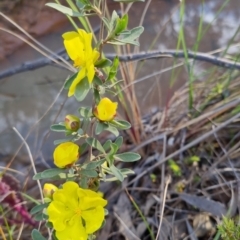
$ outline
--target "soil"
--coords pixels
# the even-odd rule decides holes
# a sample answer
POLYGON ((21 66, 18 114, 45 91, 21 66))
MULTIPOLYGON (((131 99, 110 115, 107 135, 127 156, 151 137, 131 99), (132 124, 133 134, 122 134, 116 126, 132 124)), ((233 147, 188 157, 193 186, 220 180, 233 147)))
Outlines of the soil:
MULTIPOLYGON (((68 24, 67 18, 62 14, 50 8, 45 6, 45 3, 49 1, 45 0, 34 0, 30 1, 26 0, 4 0, 0 2, 0 11, 5 15, 14 21, 18 24, 26 31, 31 35, 36 38, 43 35, 59 30, 62 26, 68 24), (51 21, 48 20, 51 19, 51 21)), ((18 29, 14 26, 2 16, 0 16, 0 26, 1 30, 0 45, 0 60, 4 60, 17 49, 25 43, 18 38, 4 31, 6 29, 14 32, 19 34, 24 37, 24 35, 20 33, 18 29)))

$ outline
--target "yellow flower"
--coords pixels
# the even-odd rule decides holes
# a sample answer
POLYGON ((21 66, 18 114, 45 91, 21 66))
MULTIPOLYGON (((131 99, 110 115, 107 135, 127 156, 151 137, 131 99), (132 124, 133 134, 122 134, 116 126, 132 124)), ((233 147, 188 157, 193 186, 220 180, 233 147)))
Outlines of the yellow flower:
POLYGON ((50 183, 45 183, 43 189, 43 193, 44 197, 49 198, 51 199, 53 194, 58 188, 54 185, 50 183))
POLYGON ((53 154, 54 162, 55 165, 60 168, 63 168, 69 165, 71 165, 77 161, 79 157, 79 146, 76 144, 72 142, 66 142, 61 144, 56 147, 53 154))
POLYGON ((70 181, 63 184, 63 188, 56 191, 53 195, 53 200, 50 204, 47 209, 47 213, 49 217, 49 221, 53 224, 53 228, 54 228, 56 232, 56 236, 58 240, 87 240, 89 234, 91 234, 98 230, 101 226, 104 220, 104 207, 108 203, 99 194, 93 191, 87 189, 83 189, 79 187, 77 183, 70 181))
POLYGON ((88 33, 86 32, 82 29, 78 29, 78 32, 72 31, 73 32, 68 32, 62 35, 62 36, 64 40, 64 45, 68 54, 70 58, 70 59, 74 61, 74 66, 80 68, 81 68, 77 76, 72 83, 69 89, 68 96, 69 97, 73 95, 75 91, 77 84, 85 77, 89 78, 88 79, 89 83, 91 83, 93 79, 95 73, 94 64, 96 62, 100 55, 98 51, 92 48, 91 44, 92 40, 92 33, 88 33))
POLYGON ((101 99, 98 105, 94 110, 94 114, 99 120, 104 121, 111 121, 115 117, 118 104, 117 102, 113 102, 109 99, 105 97, 106 98, 101 99))

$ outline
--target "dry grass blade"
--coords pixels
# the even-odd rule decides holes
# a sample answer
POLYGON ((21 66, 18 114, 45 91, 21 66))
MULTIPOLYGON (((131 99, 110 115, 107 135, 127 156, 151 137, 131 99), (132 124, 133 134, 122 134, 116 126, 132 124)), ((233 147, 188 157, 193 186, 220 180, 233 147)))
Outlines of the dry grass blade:
MULTIPOLYGON (((62 64, 59 62, 56 63, 64 67, 68 66, 69 70, 75 71, 73 70, 75 70, 71 64, 63 58, 62 57, 57 55, 52 51, 44 45, 42 44, 33 37, 27 32, 19 25, 4 14, 5 13, 0 12, 0 15, 22 32, 29 38, 38 45, 46 51, 55 57, 56 57, 61 60, 64 64, 62 64)), ((35 47, 33 48, 35 49, 41 53, 45 56, 39 48, 35 47)), ((13 34, 13 32, 8 32, 10 33, 15 36, 18 37, 20 36, 18 35, 13 34)), ((32 45, 30 45, 28 41, 24 41, 28 44, 32 47, 32 45)), ((53 59, 51 58, 50 58, 51 60, 53 59)))
POLYGON ((128 227, 125 223, 124 220, 119 217, 118 214, 117 215, 115 211, 114 214, 114 215, 119 221, 123 227, 125 231, 125 235, 126 233, 128 237, 127 239, 132 240, 139 240, 141 239, 137 237, 128 227))
POLYGON ((240 113, 237 114, 231 118, 220 124, 213 130, 207 132, 201 136, 191 142, 187 144, 182 148, 177 150, 171 154, 164 158, 159 161, 150 167, 145 170, 136 177, 131 181, 128 184, 128 186, 135 182, 136 181, 141 178, 146 174, 159 166, 163 163, 170 159, 187 150, 203 141, 214 134, 214 132, 220 131, 222 129, 228 125, 233 122, 240 117, 240 113))
POLYGON ((160 235, 161 228, 164 214, 165 203, 167 195, 168 187, 171 181, 171 177, 169 176, 167 176, 165 187, 163 196, 162 201, 161 209, 160 214, 160 220, 157 233, 156 240, 158 240, 160 235))
POLYGON ((33 44, 29 41, 18 34, 14 33, 14 32, 4 28, 0 27, 0 31, 1 30, 10 34, 11 34, 16 37, 20 39, 24 42, 26 43, 34 49, 40 53, 44 56, 48 58, 55 63, 60 66, 71 71, 77 71, 75 70, 71 67, 67 66, 67 65, 62 63, 58 61, 53 57, 51 55, 47 54, 33 44))
MULTIPOLYGON (((13 127, 13 129, 20 138, 25 146, 27 150, 29 157, 34 173, 35 174, 37 174, 37 172, 33 158, 33 156, 32 156, 30 148, 26 141, 23 137, 15 127, 13 127)), ((44 202, 44 198, 43 196, 41 184, 39 180, 37 180, 37 182, 39 189, 40 194, 42 201, 43 204, 44 202)))

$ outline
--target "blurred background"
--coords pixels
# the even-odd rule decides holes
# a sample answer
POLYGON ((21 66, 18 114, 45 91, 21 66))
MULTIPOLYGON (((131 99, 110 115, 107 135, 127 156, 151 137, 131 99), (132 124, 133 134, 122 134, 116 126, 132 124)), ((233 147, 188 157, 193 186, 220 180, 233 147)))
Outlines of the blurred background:
MULTIPOLYGON (((35 70, 20 73, 0 79, 0 144, 1 166, 5 165, 16 154, 12 167, 27 174, 27 170, 23 170, 23 164, 29 165, 29 161, 25 146, 21 148, 22 142, 13 129, 14 126, 24 138, 28 136, 26 140, 37 163, 46 167, 46 162, 52 159, 53 141, 57 137, 49 131, 49 126, 55 122, 61 122, 67 113, 76 114, 76 110, 80 105, 72 99, 67 99, 65 90, 60 91, 65 80, 71 73, 58 67, 49 65, 35 70)), ((240 2, 235 0, 230 1, 218 0, 209 0, 205 1, 195 0, 186 2, 184 23, 185 39, 187 47, 192 49, 196 43, 196 39, 200 18, 202 18, 205 31, 201 40, 198 44, 198 51, 207 53, 220 48, 224 49, 230 44, 239 43, 240 39, 239 29, 240 25, 240 2)), ((129 27, 134 27, 142 24, 146 30, 140 38, 140 51, 176 49, 180 26, 180 20, 179 1, 173 0, 148 0, 143 3, 139 2, 132 5, 129 11, 130 20, 129 27)), ((72 26, 64 15, 50 8, 45 6, 46 0, 35 0, 31 1, 23 0, 4 1, 0 1, 0 11, 18 24, 26 31, 51 50, 56 52, 63 48, 62 35, 65 31, 73 30, 72 26)), ((186 82, 187 76, 186 70, 183 66, 178 72, 177 78, 170 83, 172 66, 174 61, 171 57, 148 60, 136 71, 135 80, 136 95, 139 100, 141 115, 147 114, 154 109, 161 109, 166 106, 176 90, 186 82)), ((17 37, 7 32, 8 30, 26 37, 14 26, 0 15, 0 73, 25 63, 33 61, 42 57, 37 51, 17 37)), ((207 74, 206 70, 213 65, 198 61, 193 68, 195 79, 203 81, 207 74)), ((107 3, 110 10, 121 10, 120 5, 109 0, 107 3)), ((99 20, 95 17, 91 17, 92 28, 98 28, 99 20)), ((239 52, 239 47, 229 47, 227 53, 234 53, 239 52)), ((113 53, 113 49, 105 48, 107 52, 113 53)), ((185 60, 176 60, 181 63, 185 60)), ((87 103, 82 102, 81 106, 87 103)))

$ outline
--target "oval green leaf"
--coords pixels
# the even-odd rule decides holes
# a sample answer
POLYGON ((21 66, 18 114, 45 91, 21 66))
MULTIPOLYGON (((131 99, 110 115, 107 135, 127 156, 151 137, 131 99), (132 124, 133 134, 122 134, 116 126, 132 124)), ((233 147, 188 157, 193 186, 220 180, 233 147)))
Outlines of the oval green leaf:
POLYGON ((66 130, 67 130, 65 126, 60 124, 55 124, 51 125, 50 129, 53 131, 60 132, 66 132, 66 130))
POLYGON ((114 155, 114 159, 119 161, 126 162, 132 162, 137 161, 142 158, 141 157, 139 154, 131 152, 125 152, 127 153, 123 153, 114 155))
POLYGON ((98 176, 98 174, 95 170, 89 169, 91 170, 87 169, 82 169, 80 173, 80 174, 90 178, 94 178, 98 176))
POLYGON ((96 66, 94 67, 100 68, 104 68, 112 65, 112 61, 106 58, 102 59, 101 59, 97 61, 94 65, 96 66))
POLYGON ((49 203, 43 203, 45 204, 40 204, 35 206, 31 209, 30 214, 34 214, 41 211, 49 205, 49 203))
POLYGON ((33 229, 31 233, 31 236, 33 240, 48 240, 46 238, 42 236, 42 235, 37 229, 33 229))
POLYGON ((100 142, 96 139, 94 138, 90 137, 86 139, 86 142, 91 146, 99 150, 100 152, 105 153, 105 151, 100 142))
POLYGON ((87 77, 83 78, 77 85, 74 93, 75 98, 79 101, 83 101, 87 95, 90 89, 90 87, 87 77))
POLYGON ((111 170, 113 175, 120 181, 122 182, 124 179, 124 178, 120 170, 113 165, 110 166, 110 170, 111 170))
POLYGON ((123 142, 123 137, 121 136, 119 136, 115 141, 114 143, 119 147, 117 148, 120 148, 123 142))
POLYGON ((78 73, 77 71, 76 73, 75 73, 65 81, 64 88, 64 89, 68 90, 70 87, 75 78, 77 77, 78 73))
POLYGON ((74 11, 70 8, 64 6, 56 3, 48 3, 45 5, 55 9, 64 14, 72 17, 80 17, 84 16, 84 15, 78 12, 74 11))
POLYGON ((115 120, 117 119, 113 120, 110 122, 108 123, 111 125, 119 129, 126 130, 130 128, 131 126, 132 125, 128 122, 123 120, 115 120))

